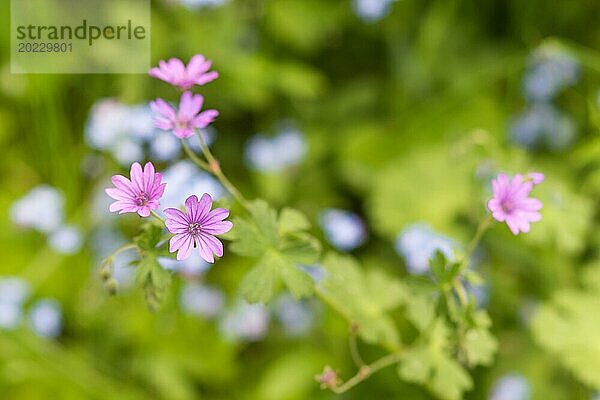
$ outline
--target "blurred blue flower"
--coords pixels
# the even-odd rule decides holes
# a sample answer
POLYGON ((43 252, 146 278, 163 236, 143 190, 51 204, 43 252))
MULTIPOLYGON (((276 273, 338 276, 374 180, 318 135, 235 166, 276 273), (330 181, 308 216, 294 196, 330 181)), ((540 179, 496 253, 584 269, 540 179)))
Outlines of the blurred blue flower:
POLYGON ((575 138, 577 128, 575 122, 567 115, 561 112, 551 105, 547 104, 535 104, 512 121, 510 128, 510 136, 513 141, 519 145, 527 149, 533 149, 544 147, 550 150, 563 150, 569 147, 573 142, 575 138))
POLYGON ((225 299, 224 293, 219 288, 197 284, 186 284, 182 289, 180 295, 180 305, 185 312, 195 315, 207 318, 212 318, 218 315, 223 308, 225 299))
POLYGON ((544 46, 533 53, 531 65, 525 75, 523 85, 523 89, 526 97, 530 100, 538 102, 541 101, 549 101, 564 88, 574 85, 578 80, 580 72, 579 62, 573 56, 553 47, 544 46))
POLYGON ((201 195, 204 193, 210 194, 213 199, 221 199, 225 194, 225 190, 217 180, 209 174, 199 170, 191 161, 180 161, 172 165, 163 171, 163 182, 167 183, 166 189, 161 201, 161 210, 170 207, 178 208, 182 206, 184 200, 192 194, 201 195))
POLYGON ((114 148, 112 149, 112 153, 117 162, 122 166, 128 167, 134 162, 143 159, 144 154, 143 145, 139 142, 127 137, 125 137, 118 141, 114 148))
POLYGON ((25 196, 13 203, 10 210, 11 219, 16 224, 28 228, 32 228, 44 233, 49 233, 57 229, 62 225, 64 218, 64 205, 65 201, 63 193, 55 188, 48 185, 39 185, 28 192, 25 196))
POLYGON ((49 244, 57 252, 65 254, 75 254, 80 249, 83 242, 83 237, 81 231, 77 227, 66 225, 64 225, 52 233, 49 237, 49 244))
MULTIPOLYGON (((207 146, 211 146, 215 140, 216 135, 216 131, 213 126, 209 126, 202 129, 197 130, 202 137, 207 146)), ((200 140, 198 134, 182 140, 186 140, 190 148, 199 154, 201 151, 201 147, 200 140)))
POLYGON ((0 329, 13 329, 17 327, 22 318, 22 305, 29 295, 31 290, 30 285, 22 279, 17 277, 2 277, 0 280, 0 329))
POLYGON ((27 298, 31 292, 31 288, 28 282, 18 277, 5 276, 0 279, 0 303, 22 304, 27 298))
POLYGON ((201 8, 212 8, 222 6, 226 4, 230 0, 178 0, 181 4, 183 6, 189 9, 193 10, 201 8))
POLYGON ((150 140, 150 153, 153 159, 164 161, 176 159, 179 155, 181 151, 181 144, 179 139, 171 133, 166 131, 161 130, 150 140))
POLYGON ((230 340, 240 341, 260 341, 268 332, 270 318, 269 313, 265 306, 261 304, 249 304, 241 300, 233 309, 227 311, 219 323, 219 328, 222 334, 230 340))
POLYGON ((358 247, 365 242, 367 235, 366 227, 362 219, 357 214, 345 210, 329 208, 322 211, 319 216, 319 223, 325 234, 327 241, 339 250, 345 251, 349 251, 358 247))
POLYGON ((279 132, 276 136, 270 138, 261 134, 258 134, 251 138, 247 144, 245 155, 246 160, 249 167, 254 170, 264 172, 279 172, 291 166, 299 164, 303 159, 307 150, 306 140, 300 131, 290 128, 285 128, 279 132))
POLYGON ((22 318, 22 309, 21 305, 17 304, 7 303, 0 303, 0 329, 11 330, 16 328, 19 324, 22 318))
POLYGON ((405 228, 397 237, 395 243, 396 252, 404 258, 408 271, 413 274, 423 274, 429 271, 429 260, 437 250, 441 251, 448 259, 453 260, 454 256, 453 248, 456 244, 453 240, 432 230, 429 225, 422 223, 416 223, 405 228))
POLYGON ((34 332, 40 336, 52 338, 57 337, 62 332, 62 313, 60 305, 57 301, 49 299, 43 299, 35 303, 30 310, 29 319, 31 327, 34 331, 34 332))
POLYGON ((159 131, 153 126, 152 113, 147 104, 127 105, 112 99, 101 99, 92 108, 85 129, 85 137, 89 146, 95 149, 110 152, 121 165, 128 166, 133 162, 141 160, 144 154, 143 145, 154 137, 159 131))
POLYGON ((531 387, 529 381, 525 377, 520 374, 514 373, 510 373, 500 378, 495 384, 488 399, 491 400, 529 400, 531 397, 531 387))
POLYGON ((307 302, 295 300, 290 294, 284 294, 278 298, 276 305, 276 315, 282 325, 284 333, 290 337, 300 337, 306 335, 313 327, 315 319, 314 311, 307 302))
POLYGON ((374 22, 380 20, 389 14, 391 10, 391 4, 396 0, 353 0, 353 7, 356 14, 362 19, 367 22, 374 22))

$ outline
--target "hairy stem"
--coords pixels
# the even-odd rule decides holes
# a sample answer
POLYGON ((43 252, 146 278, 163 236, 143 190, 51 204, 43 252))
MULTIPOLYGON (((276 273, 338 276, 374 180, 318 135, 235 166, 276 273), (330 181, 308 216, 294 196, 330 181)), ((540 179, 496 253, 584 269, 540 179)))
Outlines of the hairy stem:
POLYGON ((401 352, 396 352, 387 355, 368 365, 365 365, 360 368, 356 375, 355 375, 340 386, 331 390, 338 394, 344 393, 351 389, 368 378, 374 373, 384 368, 395 364, 400 361, 402 354, 401 352))

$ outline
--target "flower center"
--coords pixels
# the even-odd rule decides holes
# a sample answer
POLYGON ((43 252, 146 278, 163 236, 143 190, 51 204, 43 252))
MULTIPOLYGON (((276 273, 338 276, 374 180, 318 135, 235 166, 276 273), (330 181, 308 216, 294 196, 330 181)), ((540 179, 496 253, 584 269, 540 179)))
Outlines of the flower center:
POLYGON ((501 202, 501 207, 504 212, 508 214, 509 214, 513 211, 514 207, 511 201, 506 200, 501 202))
POLYGON ((198 223, 190 223, 188 227, 188 233, 194 236, 196 236, 200 234, 202 228, 200 224, 198 223))
POLYGON ((139 193, 134 199, 135 204, 138 206, 145 206, 149 201, 149 197, 147 193, 143 192, 139 193))
POLYGON ((178 118, 177 118, 175 122, 175 128, 179 130, 186 129, 188 128, 188 121, 182 120, 178 118))

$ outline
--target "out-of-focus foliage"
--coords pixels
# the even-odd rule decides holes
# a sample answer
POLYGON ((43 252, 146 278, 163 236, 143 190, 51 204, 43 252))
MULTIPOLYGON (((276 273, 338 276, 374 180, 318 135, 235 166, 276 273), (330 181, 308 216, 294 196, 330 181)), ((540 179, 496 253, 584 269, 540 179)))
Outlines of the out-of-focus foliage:
MULTIPOLYGON (((409 348, 397 367, 380 371, 342 397, 349 399, 393 398, 414 399, 518 399, 551 400, 590 399, 600 387, 598 299, 600 161, 600 8, 595 0, 564 2, 502 0, 398 1, 356 0, 152 0, 152 61, 201 53, 211 59, 221 78, 202 88, 206 107, 220 110, 211 145, 224 170, 249 199, 265 198, 271 206, 246 219, 240 206, 233 207, 238 237, 213 268, 196 259, 175 269, 159 238, 149 233, 145 255, 128 250, 112 259, 112 281, 104 282, 98 267, 103 256, 141 233, 138 216, 111 217, 103 190, 113 173, 124 173, 129 158, 155 161, 178 196, 188 191, 220 191, 219 185, 191 166, 175 162, 182 150, 166 136, 132 128, 148 100, 158 97, 173 98, 171 88, 144 75, 10 75, 8 29, 0 29, 0 180, 2 275, 22 277, 28 289, 0 299, 0 399, 96 399, 336 399, 335 394, 320 389, 313 377, 329 364, 346 380, 356 371, 347 346, 350 319, 359 322, 359 348, 366 361, 376 360, 387 348, 409 348), (408 255, 394 252, 396 237, 411 226, 426 226, 463 250, 485 212, 492 177, 499 171, 516 172, 543 171, 548 179, 535 192, 544 203, 543 218, 526 234, 514 238, 503 224, 494 225, 475 252, 465 285, 470 305, 463 310, 454 296, 438 296, 452 271, 449 259, 422 276, 413 276, 408 255), (365 234, 349 255, 329 252, 319 267, 315 237, 336 246, 327 233, 341 231, 320 226, 324 209, 347 210, 360 217, 354 230, 365 234), (299 298, 315 290, 329 296, 332 304, 280 297, 286 286, 299 298), (243 243, 254 224, 267 225, 272 234, 259 243, 243 243), (252 280, 254 268, 269 269, 270 282, 252 280), (104 147, 94 137, 112 132, 119 134, 104 147), (93 118, 123 122, 91 128, 93 118), (29 198, 24 219, 15 202, 29 198), (145 298, 155 299, 156 312, 149 312, 145 298), (108 296, 105 286, 116 284, 117 296, 108 296), (272 300, 267 306, 245 303, 249 300, 272 300), (136 274, 145 289, 133 286, 136 274), (128 264, 141 260, 136 273, 128 264), (213 290, 189 291, 189 285, 213 290)), ((10 27, 9 1, 0 2, 0 27, 10 27)), ((430 258, 432 247, 412 260, 430 258)))

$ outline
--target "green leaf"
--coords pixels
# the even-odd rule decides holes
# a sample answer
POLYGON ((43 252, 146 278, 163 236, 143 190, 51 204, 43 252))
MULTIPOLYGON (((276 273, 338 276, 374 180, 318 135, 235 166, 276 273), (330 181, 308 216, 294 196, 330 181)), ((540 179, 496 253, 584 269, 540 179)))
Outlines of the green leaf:
POLYGON ((452 358, 452 351, 449 338, 450 331, 443 319, 437 319, 432 325, 430 330, 424 335, 425 343, 407 351, 406 355, 402 358, 398 368, 399 375, 402 379, 427 386, 431 392, 441 399, 458 400, 462 398, 464 392, 472 387, 472 381, 466 370, 452 358))
POLYGON ((566 289, 558 292, 551 301, 540 306, 532 320, 531 327, 534 337, 538 344, 557 357, 565 368, 571 371, 581 382, 596 389, 600 389, 600 346, 596 339, 600 330, 600 314, 596 311, 600 309, 600 293, 596 287, 591 290, 582 290, 566 289))
POLYGON ((279 231, 282 236, 289 233, 293 233, 306 230, 310 228, 310 223, 304 214, 297 210, 290 208, 285 208, 280 212, 279 223, 279 231))
POLYGON ((546 180, 552 184, 537 185, 531 195, 541 200, 544 206, 542 220, 536 223, 529 233, 523 238, 527 241, 549 249, 554 249, 561 254, 578 254, 585 247, 586 237, 593 221, 594 205, 592 201, 572 188, 559 177, 546 175, 546 180))
POLYGON ((242 218, 234 221, 235 231, 232 237, 236 240, 231 246, 232 251, 244 256, 258 258, 257 264, 242 280, 240 287, 241 293, 249 303, 261 302, 265 303, 272 299, 280 287, 282 283, 287 287, 295 298, 305 297, 312 293, 314 283, 308 275, 297 268, 297 264, 308 264, 315 263, 319 259, 321 248, 320 242, 310 235, 301 231, 309 227, 308 221, 304 215, 298 211, 288 208, 283 210, 279 218, 274 210, 269 207, 267 203, 261 200, 257 200, 250 205, 250 218, 242 218))
POLYGON ((261 257, 269 248, 276 247, 278 242, 278 232, 276 212, 270 208, 267 203, 261 200, 258 200, 251 203, 250 208, 251 218, 236 218, 233 222, 234 226, 229 237, 234 241, 230 247, 231 251, 242 256, 251 257, 261 257))
POLYGON ((407 287, 398 280, 391 279, 387 274, 380 270, 368 270, 366 276, 366 284, 372 299, 379 304, 382 310, 391 310, 405 303, 408 296, 407 287))
POLYGON ((236 218, 233 222, 234 226, 231 232, 230 238, 233 241, 230 246, 231 251, 239 255, 247 257, 260 257, 269 248, 270 244, 261 232, 256 224, 248 220, 240 218, 236 218))
POLYGON ((497 351, 498 345, 497 341, 491 333, 487 329, 481 328, 477 328, 473 329, 469 329, 465 334, 462 342, 468 364, 471 366, 484 365, 489 365, 493 361, 493 357, 497 351))
POLYGON ((153 222, 146 222, 142 227, 142 231, 139 235, 134 238, 134 243, 142 250, 149 251, 153 251, 159 242, 162 235, 163 228, 153 222))
POLYGON ((161 266, 157 261, 156 254, 149 252, 143 252, 137 266, 136 273, 136 282, 144 289, 147 302, 151 311, 155 311, 160 305, 164 297, 166 291, 171 281, 171 274, 161 266))
POLYGON ((276 269, 276 266, 269 257, 265 256, 256 266, 252 268, 250 272, 245 275, 240 284, 240 290, 245 299, 250 303, 262 302, 265 303, 269 301, 274 295, 279 284, 279 276, 276 269))
POLYGON ((314 284, 312 278, 292 264, 286 264, 281 266, 280 275, 285 284, 294 298, 299 299, 311 295, 313 291, 314 284))
POLYGON ((282 240, 280 248, 281 253, 292 262, 303 264, 312 264, 318 261, 321 251, 321 244, 317 239, 307 234, 299 233, 292 237, 288 237, 282 240))
POLYGON ((400 342, 398 330, 390 317, 386 312, 398 306, 404 301, 406 290, 401 282, 378 271, 365 273, 351 257, 331 253, 325 259, 323 265, 327 272, 327 277, 322 280, 320 284, 322 293, 333 306, 340 310, 350 321, 358 324, 359 328, 358 333, 366 342, 381 344, 394 349, 400 342))
POLYGON ((441 285, 451 282, 456 276, 460 268, 460 264, 455 262, 450 262, 446 257, 440 250, 436 250, 433 257, 431 258, 429 263, 431 270, 437 281, 441 285))
POLYGON ((290 291, 293 296, 298 299, 310 295, 313 289, 313 280, 304 272, 297 268, 295 264, 279 252, 273 251, 269 251, 265 255, 257 264, 242 280, 240 287, 241 292, 245 299, 250 303, 254 303, 259 302, 266 303, 271 300, 283 282, 290 291))
POLYGON ((445 146, 429 146, 416 149, 388 163, 385 168, 372 176, 368 200, 368 207, 373 227, 378 233, 386 237, 393 238, 405 227, 417 220, 432 221, 436 230, 447 231, 454 226, 456 215, 472 206, 472 201, 470 188, 473 162, 470 158, 453 159, 445 146))
POLYGON ((472 379, 464 368, 450 357, 441 355, 436 359, 431 380, 429 386, 432 392, 440 398, 450 400, 459 400, 463 398, 463 394, 466 390, 470 390, 473 386, 472 379))
POLYGON ((407 317, 412 324, 420 331, 424 331, 429 328, 435 316, 435 311, 436 303, 435 299, 432 295, 415 292, 413 291, 407 298, 407 317))
POLYGON ((431 374, 432 365, 431 364, 431 360, 429 356, 428 349, 421 347, 415 347, 415 348, 408 350, 402 359, 398 366, 398 372, 401 378, 409 382, 412 382, 420 384, 424 384, 428 381, 431 374))
POLYGON ((264 200, 257 200, 252 203, 250 207, 252 218, 266 242, 272 245, 276 245, 279 237, 278 233, 277 214, 275 210, 269 207, 269 206, 264 200))

